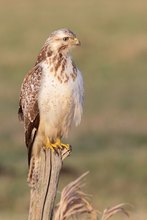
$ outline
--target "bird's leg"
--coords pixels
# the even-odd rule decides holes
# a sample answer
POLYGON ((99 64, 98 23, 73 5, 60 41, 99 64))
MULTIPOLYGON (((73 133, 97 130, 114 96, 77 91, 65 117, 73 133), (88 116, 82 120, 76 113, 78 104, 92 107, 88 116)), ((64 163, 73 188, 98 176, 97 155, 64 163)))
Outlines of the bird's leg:
POLYGON ((68 144, 63 144, 61 141, 61 139, 57 138, 55 144, 54 143, 55 147, 57 147, 61 149, 66 148, 68 151, 70 149, 70 145, 68 144))
POLYGON ((47 137, 46 137, 44 145, 44 146, 47 150, 48 148, 51 149, 52 152, 54 152, 54 145, 53 147, 54 144, 50 142, 49 138, 47 137))
POLYGON ((53 153, 55 149, 61 149, 66 148, 68 151, 70 149, 70 145, 68 144, 64 144, 60 142, 62 141, 58 138, 57 138, 55 143, 51 143, 51 142, 47 136, 44 144, 45 149, 46 148, 48 148, 52 150, 53 153))

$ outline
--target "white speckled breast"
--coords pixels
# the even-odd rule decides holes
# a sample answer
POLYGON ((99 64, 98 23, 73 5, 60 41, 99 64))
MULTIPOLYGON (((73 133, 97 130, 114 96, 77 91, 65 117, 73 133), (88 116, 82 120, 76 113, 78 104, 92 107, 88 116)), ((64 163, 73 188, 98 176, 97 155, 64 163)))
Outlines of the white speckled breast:
MULTIPOLYGON (((52 139, 57 139, 55 138, 65 136, 67 135, 73 121, 75 121, 76 125, 80 123, 82 111, 83 93, 83 84, 80 72, 78 70, 78 73, 76 79, 74 80, 70 76, 69 74, 69 79, 67 83, 61 83, 49 70, 48 66, 45 62, 41 64, 43 68, 43 73, 40 92, 39 95, 38 100, 40 115, 40 123, 44 130, 45 135, 52 139)), ((68 69, 67 74, 71 73, 72 68, 68 67, 67 66, 68 69)))

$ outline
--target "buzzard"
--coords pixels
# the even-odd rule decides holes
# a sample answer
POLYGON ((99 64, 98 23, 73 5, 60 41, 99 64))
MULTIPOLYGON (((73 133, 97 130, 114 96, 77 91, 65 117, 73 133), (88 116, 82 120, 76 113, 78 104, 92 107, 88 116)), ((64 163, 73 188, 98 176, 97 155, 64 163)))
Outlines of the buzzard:
POLYGON ((42 146, 45 148, 49 148, 53 151, 57 148, 69 148, 69 145, 61 142, 62 137, 67 136, 73 122, 77 125, 79 124, 81 120, 83 100, 83 80, 80 72, 72 60, 69 53, 72 48, 80 45, 80 42, 72 31, 65 29, 60 29, 50 34, 40 52, 38 56, 35 64, 25 77, 22 84, 21 89, 20 97, 18 114, 20 121, 23 121, 25 133, 25 142, 28 149, 28 164, 33 156, 38 156, 42 146))

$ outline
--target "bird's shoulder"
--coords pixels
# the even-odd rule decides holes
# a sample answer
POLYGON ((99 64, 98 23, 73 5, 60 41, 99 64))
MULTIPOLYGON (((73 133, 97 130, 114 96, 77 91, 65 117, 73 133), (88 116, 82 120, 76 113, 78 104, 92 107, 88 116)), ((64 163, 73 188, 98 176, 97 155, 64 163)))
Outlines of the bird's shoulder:
POLYGON ((34 115, 34 111, 38 111, 37 104, 37 100, 40 87, 41 81, 42 72, 42 68, 41 65, 37 64, 39 65, 34 66, 26 75, 23 81, 21 88, 19 103, 19 107, 18 114, 20 120, 24 120, 24 117, 28 118, 31 121, 33 121, 35 116, 34 115))

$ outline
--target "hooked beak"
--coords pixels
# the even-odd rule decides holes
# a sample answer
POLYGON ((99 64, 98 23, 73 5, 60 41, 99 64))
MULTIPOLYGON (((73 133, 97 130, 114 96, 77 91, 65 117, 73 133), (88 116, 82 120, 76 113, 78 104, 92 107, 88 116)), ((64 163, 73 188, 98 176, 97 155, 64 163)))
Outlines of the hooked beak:
POLYGON ((76 38, 74 38, 74 45, 79 46, 81 45, 81 42, 76 38))

